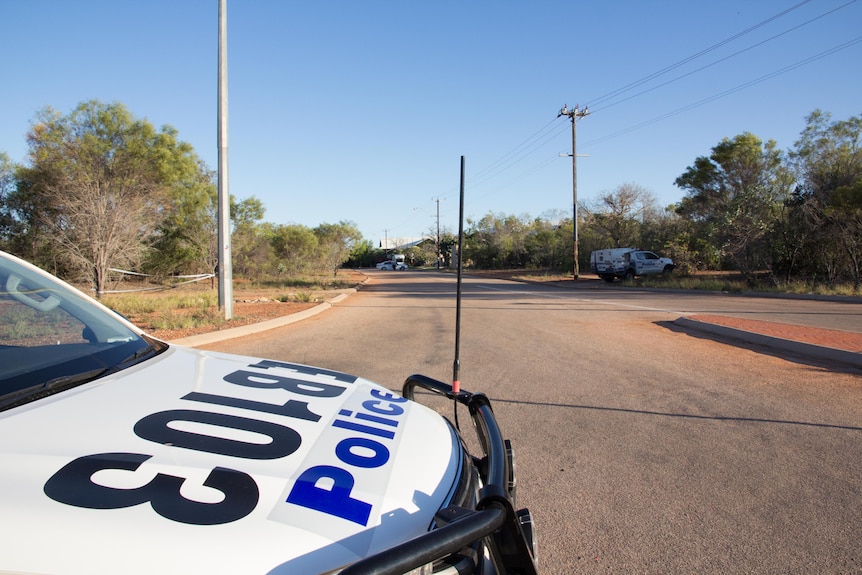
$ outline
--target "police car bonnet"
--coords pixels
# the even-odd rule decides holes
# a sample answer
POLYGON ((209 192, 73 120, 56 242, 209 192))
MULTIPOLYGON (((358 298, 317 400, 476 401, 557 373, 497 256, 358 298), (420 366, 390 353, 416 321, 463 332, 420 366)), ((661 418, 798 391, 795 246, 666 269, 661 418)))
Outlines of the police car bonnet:
POLYGON ((443 418, 423 406, 361 378, 318 368, 173 347, 141 365, 0 414, 0 449, 5 466, 0 481, 0 504, 4 511, 2 569, 46 573, 154 573, 169 565, 171 571, 219 573, 320 573, 385 549, 388 542, 426 533, 436 512, 450 496, 459 466, 459 440, 443 418))

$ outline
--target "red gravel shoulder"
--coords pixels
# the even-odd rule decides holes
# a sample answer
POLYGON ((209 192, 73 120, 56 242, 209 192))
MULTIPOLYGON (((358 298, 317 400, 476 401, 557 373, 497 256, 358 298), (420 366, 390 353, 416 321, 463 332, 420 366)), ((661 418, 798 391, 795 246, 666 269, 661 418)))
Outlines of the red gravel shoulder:
POLYGON ((713 315, 693 315, 689 319, 723 326, 777 338, 859 353, 862 353, 862 333, 849 332, 755 320, 713 315))

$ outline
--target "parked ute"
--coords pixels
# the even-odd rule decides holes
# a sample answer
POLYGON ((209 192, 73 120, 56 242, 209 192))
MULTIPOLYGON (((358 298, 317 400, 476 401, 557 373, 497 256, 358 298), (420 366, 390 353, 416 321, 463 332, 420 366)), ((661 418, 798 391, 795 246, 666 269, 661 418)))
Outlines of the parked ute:
POLYGON ((180 573, 235 574, 536 574, 535 548, 529 511, 516 509, 513 454, 498 427, 489 399, 420 375, 409 376, 400 395, 355 375, 298 364, 188 349, 157 340, 76 289, 21 260, 0 251, 0 444, 1 572, 75 575, 180 573), (476 428, 483 453, 468 454, 458 430, 448 420, 413 400, 415 388, 442 396, 465 407, 476 428))
POLYGON ((615 278, 630 280, 636 276, 670 273, 675 268, 672 259, 660 257, 653 252, 630 248, 615 248, 592 251, 590 258, 590 268, 592 273, 596 274, 607 282, 613 282, 615 278))

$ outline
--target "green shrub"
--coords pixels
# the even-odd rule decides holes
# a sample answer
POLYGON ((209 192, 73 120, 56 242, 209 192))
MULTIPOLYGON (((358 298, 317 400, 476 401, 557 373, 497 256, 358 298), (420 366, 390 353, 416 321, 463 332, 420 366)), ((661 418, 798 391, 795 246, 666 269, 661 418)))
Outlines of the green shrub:
POLYGON ((308 292, 304 292, 300 291, 295 294, 295 301, 305 303, 309 303, 314 301, 312 294, 308 292))

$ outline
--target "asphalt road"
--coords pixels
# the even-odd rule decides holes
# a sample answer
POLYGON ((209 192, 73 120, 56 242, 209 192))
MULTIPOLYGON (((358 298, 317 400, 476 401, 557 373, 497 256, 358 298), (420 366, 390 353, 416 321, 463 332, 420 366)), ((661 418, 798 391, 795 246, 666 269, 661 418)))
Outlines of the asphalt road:
MULTIPOLYGON (((465 278, 459 376, 465 389, 488 393, 504 433, 513 440, 518 458, 519 504, 533 510, 540 540, 540 566, 542 573, 862 573, 862 374, 849 370, 838 371, 689 334, 671 323, 683 313, 725 314, 857 331, 862 330, 862 304, 852 304, 610 289, 597 282, 585 282, 580 289, 557 289, 511 282, 465 278)), ((419 372, 449 382, 454 372, 455 277, 419 272, 371 272, 371 283, 324 314, 283 328, 206 346, 211 349, 319 365, 358 374, 398 390, 407 374, 419 372)))

